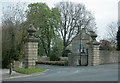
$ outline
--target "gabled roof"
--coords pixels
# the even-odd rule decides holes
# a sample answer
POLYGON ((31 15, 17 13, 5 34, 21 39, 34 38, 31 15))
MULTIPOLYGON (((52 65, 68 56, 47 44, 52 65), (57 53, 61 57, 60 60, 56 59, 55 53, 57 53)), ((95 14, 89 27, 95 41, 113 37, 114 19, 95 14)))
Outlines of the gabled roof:
POLYGON ((79 34, 73 39, 76 40, 80 40, 80 36, 82 39, 83 40, 89 40, 90 38, 90 36, 84 28, 83 28, 80 34, 79 34))

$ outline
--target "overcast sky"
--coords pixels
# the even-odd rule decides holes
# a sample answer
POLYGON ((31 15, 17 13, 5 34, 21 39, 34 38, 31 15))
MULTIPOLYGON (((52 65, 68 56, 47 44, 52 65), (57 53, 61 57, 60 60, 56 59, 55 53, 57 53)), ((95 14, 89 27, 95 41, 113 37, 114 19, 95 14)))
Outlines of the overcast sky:
POLYGON ((86 8, 94 14, 96 21, 96 25, 97 23, 98 30, 97 34, 99 35, 99 39, 101 39, 105 37, 105 32, 106 34, 107 30, 106 28, 109 23, 113 22, 117 22, 118 20, 118 3, 120 0, 2 0, 2 2, 7 2, 5 3, 14 2, 33 2, 31 3, 36 2, 43 2, 47 4, 48 4, 49 7, 54 7, 54 4, 58 3, 56 2, 65 1, 69 1, 78 3, 82 3, 85 4, 86 8))

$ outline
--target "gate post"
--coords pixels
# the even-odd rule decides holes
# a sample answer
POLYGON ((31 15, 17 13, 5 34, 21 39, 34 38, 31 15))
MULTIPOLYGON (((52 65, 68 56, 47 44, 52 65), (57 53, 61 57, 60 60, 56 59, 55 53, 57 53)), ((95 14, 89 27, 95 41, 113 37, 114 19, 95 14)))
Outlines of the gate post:
POLYGON ((27 41, 26 39, 25 50, 25 68, 30 68, 35 67, 37 59, 38 49, 38 39, 34 37, 34 32, 35 34, 36 30, 32 24, 31 24, 28 30, 29 35, 28 36, 27 41))
POLYGON ((89 55, 88 61, 88 65, 91 66, 95 66, 99 65, 100 61, 99 63, 100 59, 99 61, 99 47, 100 43, 96 41, 97 34, 96 36, 95 32, 91 31, 91 36, 92 40, 86 44, 90 45, 89 46, 89 53, 88 57, 89 55))

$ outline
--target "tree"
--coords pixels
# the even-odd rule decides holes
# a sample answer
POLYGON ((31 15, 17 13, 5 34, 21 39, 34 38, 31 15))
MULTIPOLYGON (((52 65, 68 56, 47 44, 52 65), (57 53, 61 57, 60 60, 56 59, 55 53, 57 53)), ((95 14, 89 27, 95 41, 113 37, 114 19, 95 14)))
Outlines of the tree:
POLYGON ((118 27, 117 29, 117 23, 113 22, 112 21, 109 25, 108 23, 107 30, 107 31, 104 37, 106 37, 103 39, 110 41, 111 43, 111 48, 112 50, 116 50, 117 39, 116 41, 116 39, 118 27))
POLYGON ((118 28, 117 27, 117 23, 113 22, 112 21, 109 25, 108 23, 107 30, 107 39, 111 41, 112 42, 116 42, 116 37, 118 28))
POLYGON ((27 17, 27 21, 30 25, 32 23, 34 26, 38 28, 38 30, 36 34, 37 34, 36 36, 40 39, 39 44, 39 54, 41 55, 45 54, 46 56, 50 56, 51 52, 52 46, 51 46, 53 41, 52 41, 54 37, 57 37, 56 30, 58 26, 58 25, 60 22, 60 14, 57 8, 53 8, 51 9, 44 3, 32 3, 34 4, 29 4, 28 7, 27 17))
POLYGON ((111 51, 116 49, 111 46, 111 42, 107 40, 100 40, 100 44, 101 42, 100 46, 100 50, 110 50, 111 51))
POLYGON ((61 14, 62 24, 58 29, 57 28, 59 34, 61 35, 63 42, 63 47, 64 45, 63 50, 63 56, 64 54, 64 50, 65 52, 66 48, 78 34, 80 34, 81 27, 82 28, 87 28, 89 30, 95 30, 96 28, 95 20, 93 16, 90 12, 86 10, 85 6, 82 4, 78 4, 70 2, 61 2, 57 4, 56 3, 56 8, 58 8, 61 14))
POLYGON ((120 51, 120 26, 118 27, 117 36, 117 50, 120 51))
POLYGON ((23 33, 24 31, 23 26, 21 25, 22 23, 25 19, 25 12, 24 8, 25 4, 21 3, 13 4, 12 3, 7 6, 3 7, 3 11, 2 24, 2 63, 3 65, 1 66, 6 67, 8 67, 9 63, 13 62, 13 60, 20 60, 23 54, 23 48, 24 40, 23 42, 25 34, 23 33))

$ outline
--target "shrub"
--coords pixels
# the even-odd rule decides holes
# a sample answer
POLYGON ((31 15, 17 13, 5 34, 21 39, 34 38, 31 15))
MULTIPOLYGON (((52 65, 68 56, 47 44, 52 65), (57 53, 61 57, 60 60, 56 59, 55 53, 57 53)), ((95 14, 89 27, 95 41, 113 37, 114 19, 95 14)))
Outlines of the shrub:
POLYGON ((68 61, 40 61, 36 63, 38 64, 42 64, 53 65, 66 66, 68 66, 68 61))
POLYGON ((66 49, 63 54, 62 56, 65 57, 67 57, 70 52, 71 54, 71 50, 67 49, 66 49))
POLYGON ((68 66, 68 61, 66 60, 65 59, 64 66, 68 66))
POLYGON ((54 54, 50 56, 50 61, 60 61, 60 58, 56 55, 54 54))

